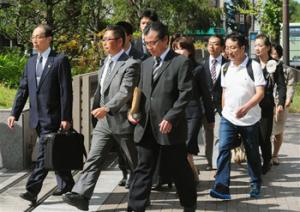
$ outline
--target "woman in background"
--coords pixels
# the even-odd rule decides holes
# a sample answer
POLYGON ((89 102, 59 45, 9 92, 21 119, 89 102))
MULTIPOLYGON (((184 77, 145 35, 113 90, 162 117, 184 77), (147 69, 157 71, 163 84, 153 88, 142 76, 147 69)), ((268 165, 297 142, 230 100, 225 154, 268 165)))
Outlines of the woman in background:
POLYGON ((188 127, 188 137, 186 142, 188 151, 187 159, 194 172, 195 178, 195 182, 199 184, 198 170, 194 163, 193 156, 199 154, 198 140, 198 136, 200 129, 202 125, 202 117, 205 113, 207 119, 209 123, 214 123, 214 110, 212 100, 209 92, 204 70, 202 65, 197 64, 195 60, 195 49, 193 43, 189 38, 185 37, 178 37, 172 44, 173 50, 177 53, 185 56, 190 59, 190 70, 192 71, 193 79, 193 96, 186 108, 186 115, 188 127))
POLYGON ((285 103, 286 95, 286 89, 284 77, 282 64, 272 58, 270 54, 271 52, 271 44, 269 39, 265 34, 261 34, 256 37, 255 44, 255 53, 257 57, 258 61, 261 65, 266 82, 265 91, 264 97, 260 103, 261 110, 260 133, 259 138, 259 142, 261 149, 263 160, 262 170, 262 174, 266 174, 271 168, 272 151, 271 138, 272 131, 273 125, 273 119, 274 107, 275 109, 275 113, 278 114, 283 112, 285 103), (278 103, 275 108, 274 96, 273 98, 274 88, 275 84, 278 95, 278 103))
MULTIPOLYGON (((286 96, 285 107, 283 112, 278 114, 274 114, 273 130, 274 140, 273 139, 274 146, 272 158, 272 164, 275 165, 279 165, 278 154, 283 141, 284 126, 287 118, 288 110, 289 107, 292 102, 295 90, 294 88, 295 84, 295 74, 293 68, 290 67, 283 64, 283 69, 286 87, 286 96)), ((273 44, 271 54, 272 58, 277 59, 275 60, 280 60, 283 54, 283 50, 281 46, 278 44, 273 44)), ((275 92, 275 104, 278 105, 278 98, 279 100, 278 92, 275 92)))

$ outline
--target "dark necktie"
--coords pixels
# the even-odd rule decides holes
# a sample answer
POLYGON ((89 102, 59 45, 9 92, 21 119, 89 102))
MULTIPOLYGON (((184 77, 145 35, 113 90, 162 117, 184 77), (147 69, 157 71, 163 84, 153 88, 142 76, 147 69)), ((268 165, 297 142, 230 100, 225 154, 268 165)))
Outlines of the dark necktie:
POLYGON ((213 84, 215 84, 216 80, 216 70, 217 60, 215 59, 212 60, 211 72, 211 76, 213 84))
POLYGON ((104 96, 103 92, 104 92, 103 90, 108 80, 111 73, 113 62, 111 59, 111 57, 107 62, 108 66, 106 71, 106 75, 105 76, 101 75, 103 76, 101 77, 105 77, 103 83, 103 87, 101 87, 101 95, 100 102, 100 106, 103 106, 104 104, 104 96))
POLYGON ((155 61, 153 67, 153 72, 152 77, 153 75, 153 80, 155 80, 157 78, 159 66, 161 61, 161 58, 159 57, 155 57, 154 59, 155 61))
POLYGON ((40 57, 37 64, 36 69, 36 74, 37 84, 38 86, 43 72, 43 57, 40 57))

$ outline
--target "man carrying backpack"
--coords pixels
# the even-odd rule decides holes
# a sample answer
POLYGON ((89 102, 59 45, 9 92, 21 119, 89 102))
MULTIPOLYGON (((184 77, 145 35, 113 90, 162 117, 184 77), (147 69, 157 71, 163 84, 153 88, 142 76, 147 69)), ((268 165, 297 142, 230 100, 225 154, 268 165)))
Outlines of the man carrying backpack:
POLYGON ((249 59, 245 53, 247 41, 243 36, 237 33, 233 33, 227 36, 225 43, 229 58, 231 62, 223 66, 221 72, 221 86, 223 87, 222 102, 223 107, 220 128, 219 155, 217 161, 217 172, 214 185, 210 192, 210 196, 221 199, 231 199, 229 190, 230 180, 230 150, 234 147, 237 135, 240 134, 246 151, 248 167, 248 171, 250 178, 251 185, 250 196, 256 198, 260 196, 261 180, 261 164, 259 152, 259 144, 258 140, 259 126, 259 121, 261 117, 261 112, 258 104, 264 96, 264 90, 265 80, 260 66, 255 60, 248 64, 249 59), (252 71, 248 68, 251 64, 252 71))

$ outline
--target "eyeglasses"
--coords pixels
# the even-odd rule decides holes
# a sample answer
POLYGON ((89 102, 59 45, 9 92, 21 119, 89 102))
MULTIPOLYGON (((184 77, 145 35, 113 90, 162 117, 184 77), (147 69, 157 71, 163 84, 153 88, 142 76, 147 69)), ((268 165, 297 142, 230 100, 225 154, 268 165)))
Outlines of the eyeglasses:
POLYGON ((162 39, 158 39, 154 41, 146 41, 148 42, 144 41, 143 45, 146 46, 154 46, 162 39))
POLYGON ((40 40, 46 37, 45 35, 34 35, 36 36, 32 36, 30 39, 31 41, 36 40, 34 39, 40 40))
POLYGON ((121 38, 119 37, 117 38, 104 38, 100 41, 105 42, 107 42, 113 40, 117 40, 121 38))

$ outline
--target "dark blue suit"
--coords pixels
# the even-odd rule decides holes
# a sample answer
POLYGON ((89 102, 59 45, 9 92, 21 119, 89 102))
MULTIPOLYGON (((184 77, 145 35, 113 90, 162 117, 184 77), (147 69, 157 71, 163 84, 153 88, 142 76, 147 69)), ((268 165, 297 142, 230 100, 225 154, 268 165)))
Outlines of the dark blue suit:
MULTIPOLYGON (((30 127, 35 128, 40 138, 39 143, 39 150, 35 168, 27 183, 26 190, 36 195, 40 192, 43 181, 47 175, 48 171, 44 169, 44 164, 45 144, 44 135, 52 132, 56 132, 59 129, 61 121, 72 121, 72 86, 71 69, 67 57, 61 54, 57 54, 52 50, 49 55, 42 74, 39 85, 37 87, 36 74, 37 55, 30 57, 27 63, 22 77, 20 83, 12 110, 11 115, 18 119, 29 96, 30 110, 30 127)), ((73 186, 74 182, 70 171, 56 171, 58 188, 62 189, 73 186)))

